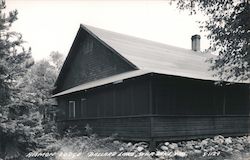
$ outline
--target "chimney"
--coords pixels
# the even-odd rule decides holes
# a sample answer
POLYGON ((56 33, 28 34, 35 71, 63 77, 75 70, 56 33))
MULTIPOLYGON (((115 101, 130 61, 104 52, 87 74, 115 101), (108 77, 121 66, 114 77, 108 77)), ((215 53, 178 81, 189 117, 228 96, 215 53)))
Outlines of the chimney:
POLYGON ((191 37, 192 42, 191 43, 193 52, 194 51, 200 51, 200 35, 196 35, 198 34, 194 35, 191 37))

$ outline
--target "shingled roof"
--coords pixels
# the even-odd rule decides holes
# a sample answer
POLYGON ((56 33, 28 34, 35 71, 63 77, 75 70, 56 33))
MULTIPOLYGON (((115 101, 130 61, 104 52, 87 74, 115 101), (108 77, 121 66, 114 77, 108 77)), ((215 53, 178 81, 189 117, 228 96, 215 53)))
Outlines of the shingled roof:
POLYGON ((213 76, 213 72, 209 70, 211 64, 205 61, 214 55, 208 53, 204 53, 193 51, 190 49, 185 49, 168 45, 147 40, 126 35, 109 31, 86 25, 81 25, 81 27, 113 49, 122 56, 134 65, 139 69, 149 71, 156 73, 185 77, 197 79, 207 80, 211 80, 215 81, 219 79, 213 76))
MULTIPOLYGON (((214 77, 214 72, 209 69, 211 65, 207 60, 215 56, 213 54, 194 51, 190 49, 185 49, 168 45, 139 38, 102 29, 87 25, 82 24, 80 28, 86 31, 98 40, 107 47, 111 49, 115 52, 125 60, 130 63, 134 66, 141 71, 134 71, 117 75, 86 83, 72 88, 63 92, 54 95, 54 97, 78 91, 91 88, 110 83, 117 81, 120 79, 126 79, 145 74, 151 73, 155 73, 190 78, 204 80, 218 81, 220 79, 218 77, 214 77)), ((249 83, 249 81, 245 81, 243 82, 236 82, 239 83, 249 83)))

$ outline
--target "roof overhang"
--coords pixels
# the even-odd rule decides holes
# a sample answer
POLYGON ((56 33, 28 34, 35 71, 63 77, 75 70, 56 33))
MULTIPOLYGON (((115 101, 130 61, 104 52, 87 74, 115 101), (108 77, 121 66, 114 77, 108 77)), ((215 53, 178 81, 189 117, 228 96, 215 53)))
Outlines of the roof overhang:
MULTIPOLYGON (((140 76, 145 75, 151 73, 161 74, 166 75, 171 75, 170 73, 167 74, 163 72, 157 72, 142 70, 133 70, 135 71, 131 71, 119 74, 105 78, 100 79, 95 81, 93 81, 79 85, 53 95, 52 98, 58 97, 77 92, 93 88, 109 84, 114 84, 123 83, 124 80, 140 76)), ((195 79, 191 77, 186 76, 177 76, 180 77, 186 78, 190 78, 195 79)), ((196 78, 198 80, 204 80, 211 81, 211 79, 204 79, 196 78)), ((240 83, 238 82, 228 81, 225 83, 240 83)), ((245 81, 242 82, 242 84, 249 84, 249 82, 245 81)), ((220 80, 215 78, 213 81, 215 82, 220 80)), ((172 73, 172 76, 176 76, 174 75, 172 73)))
POLYGON ((122 80, 129 79, 135 77, 136 77, 150 73, 149 71, 137 70, 133 70, 135 71, 131 71, 119 74, 105 78, 100 79, 95 81, 93 81, 79 85, 75 87, 69 89, 58 93, 52 96, 52 98, 53 98, 65 95, 72 93, 78 92, 84 90, 101 86, 113 83, 114 84, 122 83, 124 81, 122 80))

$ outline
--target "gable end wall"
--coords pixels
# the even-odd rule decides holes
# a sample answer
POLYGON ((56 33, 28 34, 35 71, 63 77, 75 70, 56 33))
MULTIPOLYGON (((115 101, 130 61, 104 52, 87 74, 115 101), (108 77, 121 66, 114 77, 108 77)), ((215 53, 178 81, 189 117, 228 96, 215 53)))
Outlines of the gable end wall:
POLYGON ((76 43, 72 51, 71 56, 68 61, 67 67, 64 68, 64 72, 63 77, 57 87, 56 92, 60 92, 67 89, 74 87, 78 85, 99 79, 107 77, 121 73, 129 71, 136 69, 133 67, 124 60, 101 43, 84 30, 82 30, 76 43))

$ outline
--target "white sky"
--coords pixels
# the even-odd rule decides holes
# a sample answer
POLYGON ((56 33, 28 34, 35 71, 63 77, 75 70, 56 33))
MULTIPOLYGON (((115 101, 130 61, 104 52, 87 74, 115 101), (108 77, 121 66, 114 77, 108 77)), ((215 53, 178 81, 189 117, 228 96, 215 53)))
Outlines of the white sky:
POLYGON ((31 46, 33 57, 37 60, 48 57, 51 51, 58 51, 63 54, 67 55, 72 43, 81 23, 90 25, 118 32, 164 43, 184 48, 191 49, 191 36, 195 34, 201 34, 201 49, 203 50, 207 48, 209 43, 205 38, 204 33, 200 33, 197 21, 205 17, 200 16, 189 16, 188 12, 180 11, 173 6, 170 6, 168 1, 141 1, 123 1, 119 0, 115 1, 95 0, 96 1, 76 0, 6 0, 7 9, 10 10, 17 9, 19 13, 18 18, 11 29, 21 33, 28 46, 31 46))

